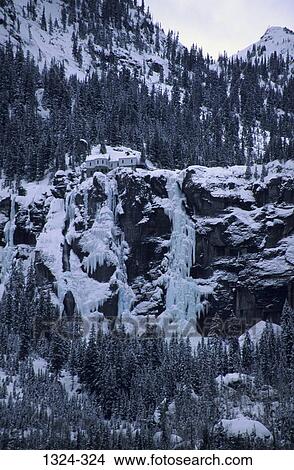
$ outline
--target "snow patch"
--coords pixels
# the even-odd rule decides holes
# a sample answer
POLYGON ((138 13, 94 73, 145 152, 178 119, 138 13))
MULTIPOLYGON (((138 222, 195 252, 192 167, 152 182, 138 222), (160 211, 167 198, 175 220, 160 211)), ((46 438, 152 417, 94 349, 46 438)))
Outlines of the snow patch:
POLYGON ((258 421, 250 419, 244 416, 239 417, 234 419, 222 419, 219 424, 223 427, 228 436, 243 436, 255 434, 257 438, 264 439, 272 439, 272 434, 263 424, 258 421))
MULTIPOLYGON (((249 329, 248 332, 251 340, 255 345, 258 344, 267 325, 268 324, 264 321, 260 321, 249 329)), ((280 326, 276 324, 272 323, 272 327, 275 334, 280 334, 282 330, 280 326)), ((245 333, 239 337, 240 348, 241 346, 241 349, 243 345, 245 340, 246 334, 247 333, 245 333)))

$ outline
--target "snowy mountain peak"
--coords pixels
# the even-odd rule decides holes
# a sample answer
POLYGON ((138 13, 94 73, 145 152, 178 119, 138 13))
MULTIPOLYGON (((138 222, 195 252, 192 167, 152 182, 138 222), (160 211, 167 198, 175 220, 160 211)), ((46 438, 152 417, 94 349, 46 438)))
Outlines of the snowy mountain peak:
POLYGON ((270 26, 261 38, 262 40, 273 39, 277 39, 283 35, 294 35, 294 32, 286 27, 276 26, 270 26))
POLYGON ((294 32, 286 27, 276 26, 270 26, 257 42, 249 46, 242 50, 237 52, 236 56, 245 60, 258 58, 269 58, 275 51, 278 56, 283 56, 285 60, 289 56, 290 61, 293 61, 294 57, 294 32))
MULTIPOLYGON (((272 26, 267 29, 265 33, 261 38, 260 41, 267 43, 266 45, 275 47, 277 52, 283 55, 289 50, 289 53, 293 49, 294 39, 294 32, 291 30, 285 27, 276 26, 272 26)), ((270 49, 269 47, 266 49, 270 49)))
POLYGON ((264 34, 261 38, 262 39, 270 38, 273 37, 277 35, 286 34, 294 34, 294 33, 291 29, 281 26, 269 26, 264 34))

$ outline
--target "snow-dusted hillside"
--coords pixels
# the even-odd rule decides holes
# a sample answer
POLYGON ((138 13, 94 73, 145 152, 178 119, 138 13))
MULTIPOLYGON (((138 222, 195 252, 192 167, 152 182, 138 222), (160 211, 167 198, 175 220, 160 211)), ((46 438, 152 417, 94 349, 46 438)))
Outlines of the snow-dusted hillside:
MULTIPOLYGON (((42 70, 45 64, 50 65, 51 61, 62 63, 68 76, 75 75, 81 79, 85 79, 92 71, 101 69, 101 52, 106 62, 116 60, 118 68, 126 67, 133 73, 139 73, 146 81, 149 86, 163 86, 160 82, 160 73, 167 78, 169 69, 168 62, 163 56, 166 39, 164 32, 160 28, 159 33, 160 52, 156 52, 155 45, 155 32, 151 42, 141 33, 141 39, 144 46, 144 53, 139 51, 135 45, 134 33, 123 29, 121 33, 126 36, 124 48, 117 39, 118 31, 113 27, 112 45, 110 43, 104 48, 93 40, 93 35, 88 35, 84 38, 79 40, 79 46, 81 50, 81 59, 80 63, 73 55, 73 36, 79 29, 78 22, 62 27, 62 21, 63 7, 65 2, 61 0, 37 0, 34 15, 26 13, 28 2, 24 0, 7 0, 0 9, 0 45, 10 40, 14 46, 20 45, 35 58, 42 70), (46 31, 42 26, 42 19, 43 11, 45 12, 46 24, 46 31), (91 47, 88 41, 92 41, 91 47)), ((134 9, 131 13, 134 28, 136 23, 151 22, 144 14, 134 9)))
POLYGON ((8 0, 6 7, 0 8, 0 41, 2 45, 9 39, 14 46, 20 45, 33 56, 42 69, 45 63, 50 64, 52 60, 64 63, 66 69, 69 75, 76 74, 81 78, 85 77, 91 66, 91 62, 90 57, 86 49, 86 41, 83 45, 84 54, 83 55, 84 62, 81 67, 74 59, 72 53, 72 39, 73 27, 69 28, 63 31, 60 23, 62 2, 57 0, 53 2, 46 0, 39 1, 36 6, 36 18, 28 17, 24 10, 27 5, 27 0, 8 0), (52 34, 47 31, 41 29, 41 19, 44 7, 48 20, 51 16, 54 27, 52 34), (56 24, 57 19, 58 25, 56 24))
POLYGON ((276 26, 272 26, 274 27, 269 27, 259 41, 256 42, 242 50, 237 52, 236 56, 245 60, 251 59, 255 61, 256 57, 259 61, 262 58, 268 59, 275 51, 278 56, 282 56, 286 61, 288 57, 291 63, 294 59, 294 32, 286 27, 276 26))
MULTIPOLYGON (((291 62, 293 58, 293 32, 284 28, 270 28, 259 42, 252 46, 253 52, 241 51, 238 56, 247 59, 254 56, 269 58, 274 50, 279 58, 255 63, 252 71, 241 61, 228 63, 220 56, 218 63, 212 64, 199 47, 193 46, 190 51, 182 46, 177 35, 170 31, 166 34, 153 20, 149 11, 130 0, 117 2, 121 9, 118 14, 110 16, 103 12, 103 6, 116 3, 99 0, 68 3, 61 0, 40 0, 27 5, 25 0, 6 0, 0 10, 0 43, 10 40, 14 47, 22 45, 25 53, 29 52, 40 67, 35 73, 43 72, 34 83, 35 91, 32 106, 38 105, 37 114, 57 122, 55 103, 64 99, 65 113, 68 117, 67 122, 54 132, 54 142, 41 165, 47 170, 58 154, 59 163, 64 161, 65 153, 75 153, 80 139, 86 139, 92 147, 104 140, 113 145, 124 145, 140 149, 143 139, 146 144, 147 156, 154 164, 172 169, 197 164, 221 166, 293 158, 293 82, 291 76, 291 62), (79 103, 76 90, 66 79, 73 74, 81 79, 83 103, 79 103), (67 77, 56 67, 49 67, 52 61, 63 63, 67 77), (54 87, 58 74, 62 86, 54 87), (290 62, 281 60, 280 53, 285 60, 288 52, 290 62), (96 82, 100 83, 105 93, 101 93, 96 82), (89 14, 94 5, 95 11, 89 14), (81 134, 77 137, 76 128, 81 134)), ((18 83, 11 79, 12 89, 9 98, 2 96, 11 118, 11 125, 22 127, 18 120, 17 103, 11 103, 19 93, 18 83)), ((9 56, 9 48, 3 49, 3 61, 7 63, 7 70, 2 79, 4 86, 10 75, 17 76, 18 59, 9 56)), ((3 121, 2 128, 4 154, 10 153, 10 122, 3 121)), ((40 128, 42 136, 35 147, 51 133, 40 128)), ((24 151, 25 170, 29 166, 30 154, 24 151)), ((26 142, 27 134, 20 137, 26 150, 30 144, 26 142)), ((4 155, 4 170, 12 172, 4 155)), ((26 72, 31 80, 29 68, 25 65, 26 72)), ((35 169, 29 177, 35 179, 35 169)))

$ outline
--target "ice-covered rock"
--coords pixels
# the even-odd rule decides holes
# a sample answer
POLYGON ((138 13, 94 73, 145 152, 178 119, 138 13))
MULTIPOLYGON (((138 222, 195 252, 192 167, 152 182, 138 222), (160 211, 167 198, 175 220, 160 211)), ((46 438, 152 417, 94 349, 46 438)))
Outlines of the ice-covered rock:
POLYGON ((2 273, 8 273, 14 256, 34 259, 38 283, 48 286, 57 297, 59 306, 70 317, 75 309, 86 317, 111 318, 122 315, 126 318, 150 317, 182 331, 190 322, 195 335, 202 328, 205 334, 209 331, 209 320, 217 311, 225 321, 234 310, 240 319, 240 333, 257 322, 257 338, 266 318, 278 324, 285 298, 294 305, 293 245, 294 207, 288 192, 293 180, 294 166, 290 161, 281 166, 272 161, 267 167, 268 175, 264 182, 244 179, 245 167, 219 168, 191 167, 184 171, 118 169, 106 175, 97 172, 92 178, 85 179, 67 171, 55 174, 53 187, 47 179, 38 183, 22 182, 23 188, 21 196, 3 189, 0 195, 0 227, 3 231, 1 245, 2 273), (268 192, 263 206, 258 187, 268 192))

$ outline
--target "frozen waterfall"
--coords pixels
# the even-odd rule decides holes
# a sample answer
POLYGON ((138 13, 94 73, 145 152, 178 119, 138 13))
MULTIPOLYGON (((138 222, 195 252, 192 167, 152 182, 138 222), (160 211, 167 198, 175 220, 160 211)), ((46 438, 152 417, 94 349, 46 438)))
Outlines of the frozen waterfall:
POLYGON ((5 278, 6 274, 9 270, 11 266, 13 255, 15 223, 15 202, 16 196, 12 193, 11 198, 11 204, 9 220, 7 222, 4 229, 4 235, 6 244, 2 252, 1 267, 1 282, 3 282, 5 278))
POLYGON ((168 277, 167 285, 166 306, 165 314, 174 321, 179 322, 197 318, 203 308, 201 301, 201 294, 196 282, 190 275, 192 266, 195 261, 196 249, 196 237, 195 226, 193 222, 186 212, 184 206, 185 199, 180 189, 178 181, 178 175, 174 173, 168 177, 167 187, 169 202, 165 209, 172 223, 172 232, 171 236, 167 277, 168 277))
POLYGON ((117 249, 118 262, 116 272, 116 278, 119 286, 118 295, 118 318, 124 315, 130 313, 134 297, 134 294, 131 288, 128 284, 127 271, 125 262, 129 253, 129 248, 127 243, 124 239, 124 234, 120 233, 119 229, 115 224, 117 219, 118 211, 118 196, 117 183, 115 178, 108 178, 105 189, 107 197, 107 202, 108 208, 112 211, 114 224, 112 234, 114 238, 117 249))

